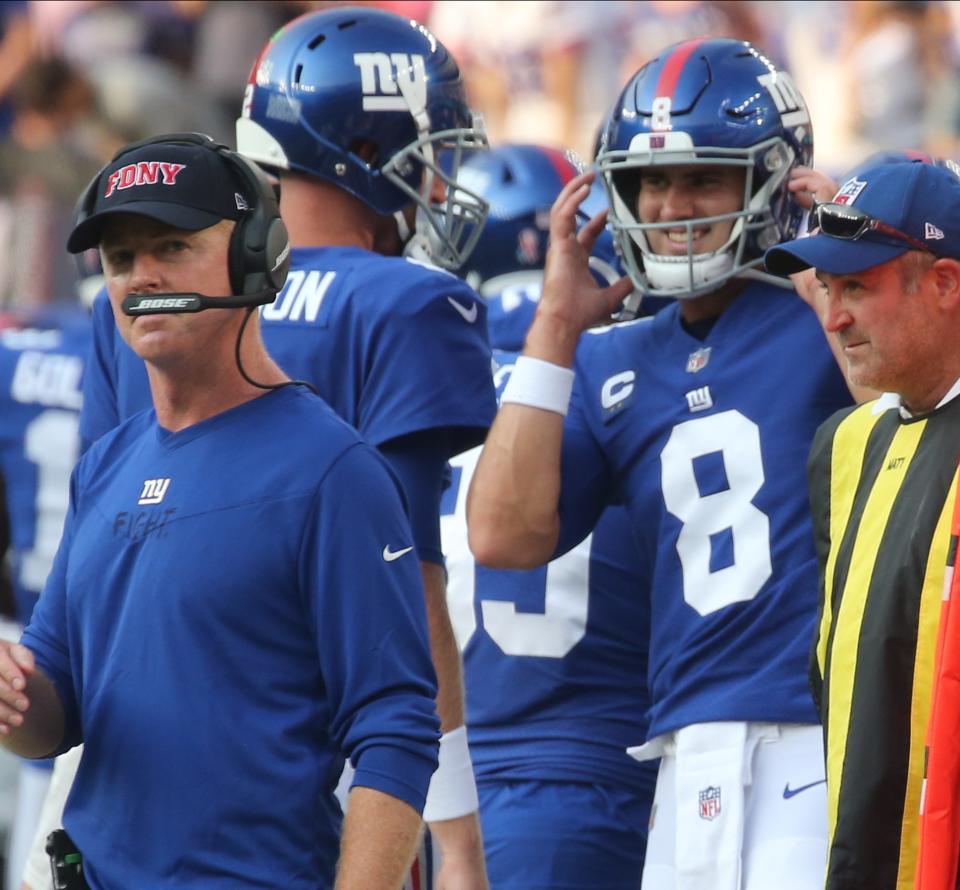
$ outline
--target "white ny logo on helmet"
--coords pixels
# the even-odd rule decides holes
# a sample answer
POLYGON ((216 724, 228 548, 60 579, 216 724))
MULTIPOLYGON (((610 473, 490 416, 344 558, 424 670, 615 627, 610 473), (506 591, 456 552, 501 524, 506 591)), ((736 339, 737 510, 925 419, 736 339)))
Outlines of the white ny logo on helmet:
POLYGON ((784 127, 791 127, 799 125, 806 125, 810 123, 809 114, 802 96, 794 84, 790 75, 784 71, 775 71, 757 77, 758 82, 767 89, 775 104, 780 115, 784 127))
POLYGON ((427 80, 423 56, 416 54, 375 52, 377 53, 354 53, 353 60, 360 70, 363 99, 362 107, 364 111, 404 111, 423 108, 426 103, 427 80))

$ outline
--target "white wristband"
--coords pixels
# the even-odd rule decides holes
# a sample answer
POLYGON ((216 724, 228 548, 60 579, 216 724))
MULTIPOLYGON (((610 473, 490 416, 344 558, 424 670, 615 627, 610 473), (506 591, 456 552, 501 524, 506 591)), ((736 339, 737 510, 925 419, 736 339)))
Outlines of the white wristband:
POLYGON ((568 409, 574 378, 573 370, 539 359, 527 356, 520 356, 516 361, 514 368, 501 398, 501 404, 512 403, 530 406, 566 415, 568 409))
POLYGON ((431 779, 423 812, 423 821, 432 822, 453 819, 475 812, 480 808, 467 740, 466 727, 462 726, 443 734, 440 739, 439 764, 431 779))

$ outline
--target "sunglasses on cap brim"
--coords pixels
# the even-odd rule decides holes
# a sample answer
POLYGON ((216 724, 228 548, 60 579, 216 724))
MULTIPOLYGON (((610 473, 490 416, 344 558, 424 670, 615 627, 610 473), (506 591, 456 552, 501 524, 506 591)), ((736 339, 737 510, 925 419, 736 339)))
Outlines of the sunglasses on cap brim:
POLYGON ((905 242, 915 249, 933 254, 928 246, 919 240, 881 221, 858 209, 840 203, 815 203, 811 211, 811 217, 819 231, 827 236, 844 240, 857 240, 871 232, 875 232, 905 242))

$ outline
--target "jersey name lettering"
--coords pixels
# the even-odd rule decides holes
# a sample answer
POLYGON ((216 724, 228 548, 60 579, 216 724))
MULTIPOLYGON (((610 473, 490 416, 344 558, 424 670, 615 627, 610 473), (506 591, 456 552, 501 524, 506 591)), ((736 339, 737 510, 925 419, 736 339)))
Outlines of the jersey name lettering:
POLYGON ((75 356, 26 351, 18 358, 11 385, 11 396, 16 402, 79 410, 82 403, 80 384, 82 372, 82 360, 75 356))
POLYGON ((294 270, 289 273, 286 284, 274 303, 266 305, 262 311, 263 318, 270 321, 302 321, 316 323, 322 302, 336 275, 335 271, 322 273, 316 269, 306 273, 302 270, 294 270))

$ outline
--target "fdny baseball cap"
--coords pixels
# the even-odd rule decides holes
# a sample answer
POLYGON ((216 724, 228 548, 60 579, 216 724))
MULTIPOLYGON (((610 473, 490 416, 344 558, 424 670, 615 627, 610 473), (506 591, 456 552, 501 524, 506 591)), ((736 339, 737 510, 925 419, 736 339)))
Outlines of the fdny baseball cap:
POLYGON ((101 170, 81 199, 76 215, 76 223, 67 241, 67 251, 77 253, 99 245, 105 221, 114 213, 130 213, 145 216, 187 231, 194 231, 209 227, 224 219, 238 220, 251 208, 255 196, 245 194, 239 178, 231 173, 228 161, 217 152, 201 144, 155 142, 137 146, 119 154, 101 170))
POLYGON ((854 274, 894 259, 911 249, 926 249, 938 257, 960 258, 960 168, 951 162, 929 163, 915 161, 908 163, 887 163, 865 169, 848 179, 831 202, 817 206, 811 214, 810 227, 815 234, 770 248, 765 255, 766 270, 778 276, 787 276, 811 267, 833 275, 854 274))

